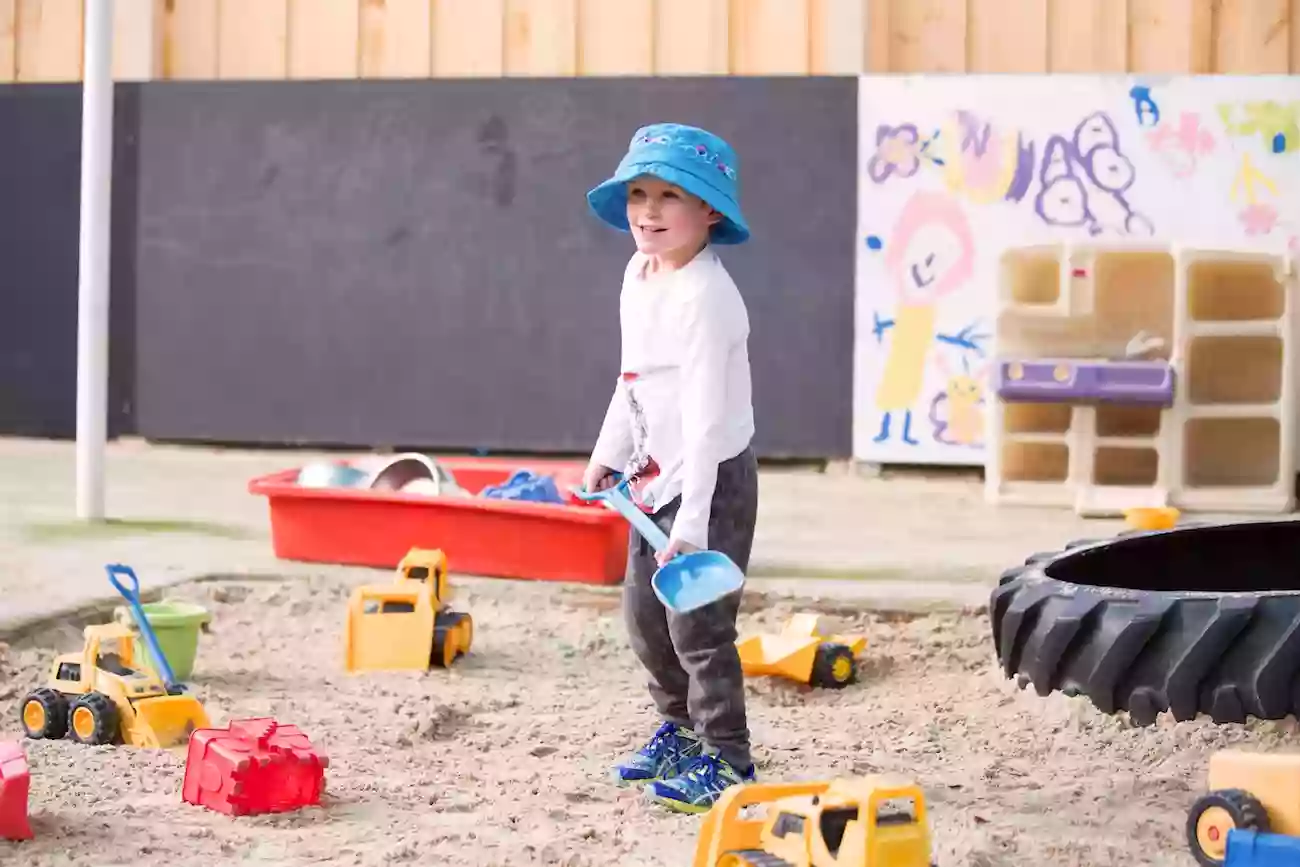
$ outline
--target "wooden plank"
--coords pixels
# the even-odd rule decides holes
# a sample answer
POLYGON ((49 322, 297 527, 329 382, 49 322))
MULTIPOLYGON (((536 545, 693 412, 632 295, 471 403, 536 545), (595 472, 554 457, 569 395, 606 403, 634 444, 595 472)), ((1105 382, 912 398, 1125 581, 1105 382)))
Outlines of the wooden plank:
POLYGON ((288 10, 286 0, 221 0, 219 9, 218 74, 221 79, 284 79, 287 73, 288 45, 288 10))
POLYGON ((890 30, 890 10, 892 0, 864 0, 867 4, 867 48, 866 67, 870 73, 885 73, 891 70, 893 60, 890 56, 891 35, 890 30))
POLYGON ((1123 72, 1128 69, 1128 0, 1048 0, 1048 37, 1049 71, 1058 73, 1123 72))
POLYGON ((810 67, 810 11, 806 0, 733 0, 729 22, 730 62, 731 73, 739 75, 807 75, 810 67))
POLYGON ((577 13, 578 23, 578 74, 588 76, 652 75, 654 67, 654 46, 655 28, 653 0, 579 0, 577 13))
POLYGON ((504 62, 506 75, 572 77, 577 71, 577 0, 506 0, 506 16, 504 62))
MULTIPOLYGON (((1048 0, 967 0, 967 67, 969 72, 1042 73, 1048 71, 1048 0)), ((1083 0, 1074 0, 1080 5, 1093 5, 1083 0)))
POLYGON ((162 72, 163 18, 163 0, 116 0, 114 7, 114 29, 113 66, 115 79, 126 81, 145 81, 159 78, 162 72))
POLYGON ((888 54, 891 72, 965 72, 967 64, 966 39, 967 32, 966 3, 949 0, 890 0, 889 12, 889 39, 888 54))
POLYGON ((162 57, 162 76, 167 79, 190 79, 209 80, 218 78, 219 0, 168 0, 164 9, 162 57))
POLYGON ((16 0, 0 0, 0 83, 12 82, 16 79, 17 71, 17 46, 16 42, 17 26, 16 16, 17 12, 17 5, 16 0))
POLYGON ((1231 74, 1257 74, 1288 73, 1290 57, 1290 33, 1289 0, 1219 0, 1214 16, 1213 51, 1212 67, 1215 72, 1231 74))
POLYGON ((1182 73, 1207 74, 1212 71, 1212 30, 1213 8, 1217 0, 1129 0, 1129 68, 1134 72, 1173 74, 1182 73))
POLYGON ((656 0, 655 72, 659 75, 685 75, 728 74, 730 67, 729 34, 729 10, 727 0, 656 0))
POLYGON ((504 24, 505 0, 432 0, 435 4, 433 10, 433 40, 432 61, 434 77, 481 77, 498 76, 504 73, 504 24))
POLYGON ((1300 72, 1300 0, 1290 0, 1289 7, 1289 43, 1290 73, 1300 72))
POLYGON ((288 0, 288 77, 295 79, 352 79, 359 75, 359 41, 360 10, 358 0, 288 0))
POLYGON ((16 17, 16 79, 27 82, 63 82, 80 81, 82 72, 82 42, 83 20, 81 0, 19 0, 16 17))
POLYGON ((809 68, 813 75, 858 75, 866 69, 868 33, 867 27, 868 17, 867 8, 872 0, 809 0, 809 68))
POLYGON ((432 0, 362 0, 361 6, 359 67, 361 76, 368 78, 426 78, 432 74, 432 0))

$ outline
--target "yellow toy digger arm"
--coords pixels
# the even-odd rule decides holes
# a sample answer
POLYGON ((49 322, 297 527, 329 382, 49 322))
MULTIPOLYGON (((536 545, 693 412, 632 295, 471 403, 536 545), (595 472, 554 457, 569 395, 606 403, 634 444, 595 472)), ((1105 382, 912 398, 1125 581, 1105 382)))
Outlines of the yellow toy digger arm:
POLYGON ((730 851, 759 848, 761 831, 766 819, 742 819, 739 812, 747 806, 772 802, 786 797, 821 794, 829 788, 828 782, 808 782, 804 783, 753 784, 733 786, 723 792, 719 799, 705 816, 702 824, 692 867, 714 867, 723 854, 730 851))

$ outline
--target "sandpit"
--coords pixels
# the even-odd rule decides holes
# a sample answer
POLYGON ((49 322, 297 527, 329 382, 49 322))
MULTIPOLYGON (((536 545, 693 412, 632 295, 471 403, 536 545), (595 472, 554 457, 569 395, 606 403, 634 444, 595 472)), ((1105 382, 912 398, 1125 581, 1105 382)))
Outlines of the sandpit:
MULTIPOLYGON (((36 841, 0 844, 0 863, 150 867, 175 864, 378 865, 411 863, 469 865, 690 865, 699 818, 671 815, 606 782, 606 767, 621 751, 646 738, 656 723, 622 628, 616 592, 488 580, 456 583, 455 606, 476 618, 474 652, 449 671, 348 677, 341 672, 341 627, 348 590, 376 573, 341 570, 299 579, 194 583, 175 592, 210 607, 215 621, 203 640, 192 685, 217 725, 232 717, 269 715, 301 727, 330 758, 324 805, 294 814, 233 819, 181 803, 182 754, 26 740, 32 771, 31 811, 36 841)), ((1084 700, 1022 692, 996 672, 984 613, 905 616, 843 609, 830 612, 828 626, 869 636, 859 683, 837 693, 774 680, 750 681, 750 714, 762 779, 809 779, 876 771, 906 772, 926 789, 931 803, 935 861, 942 867, 1010 865, 1191 865, 1183 835, 1186 810, 1202 787, 1209 753, 1232 743, 1279 749, 1295 739, 1292 721, 1226 726, 1164 719, 1144 730, 1099 713, 1084 700)), ((0 737, 18 737, 17 703, 44 677, 51 653, 79 647, 79 631, 71 625, 0 650, 0 737)), ((741 629, 776 629, 795 607, 751 601, 741 629)))

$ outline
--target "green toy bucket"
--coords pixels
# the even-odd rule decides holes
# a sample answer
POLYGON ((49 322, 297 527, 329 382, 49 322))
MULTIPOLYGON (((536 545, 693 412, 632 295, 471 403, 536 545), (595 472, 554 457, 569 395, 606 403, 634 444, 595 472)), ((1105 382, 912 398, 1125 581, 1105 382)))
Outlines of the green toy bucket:
MULTIPOLYGON (((201 606, 181 601, 163 600, 159 602, 142 604, 145 614, 156 636, 158 643, 178 681, 188 680, 192 673, 197 653, 200 628, 211 620, 211 613, 201 606)), ((134 654, 157 671, 157 666, 153 661, 147 645, 139 635, 129 608, 123 606, 115 609, 114 619, 137 630, 137 635, 134 644, 134 654)))

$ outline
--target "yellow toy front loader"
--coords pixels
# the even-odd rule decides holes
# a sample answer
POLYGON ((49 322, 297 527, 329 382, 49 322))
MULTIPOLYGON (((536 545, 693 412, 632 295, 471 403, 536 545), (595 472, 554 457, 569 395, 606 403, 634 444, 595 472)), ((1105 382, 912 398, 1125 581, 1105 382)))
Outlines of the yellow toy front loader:
POLYGON ((745 676, 775 675, 820 687, 841 688, 855 682, 857 673, 856 659, 867 644, 864 636, 821 635, 818 628, 819 617, 815 614, 801 613, 793 615, 778 634, 749 636, 736 642, 745 676))
POLYGON ((85 627, 83 652, 61 655, 55 659, 47 685, 30 692, 19 709, 26 736, 35 739, 56 739, 68 736, 78 743, 94 745, 119 743, 146 748, 166 748, 186 743, 192 731, 211 725, 203 707, 192 695, 171 694, 154 672, 141 661, 134 659, 134 636, 130 629, 117 623, 85 627))
POLYGON ((922 790, 909 780, 883 775, 819 782, 736 785, 726 790, 704 818, 692 867, 930 867, 930 844, 925 799, 922 790), (765 805, 765 815, 755 818, 742 815, 744 808, 765 805))
POLYGON ((395 582, 387 584, 364 585, 355 589, 349 601, 345 633, 345 668, 349 673, 386 670, 426 670, 433 666, 449 668, 457 658, 469 652, 473 636, 473 622, 470 615, 448 609, 445 602, 449 594, 446 557, 443 551, 412 548, 398 565, 395 582))

